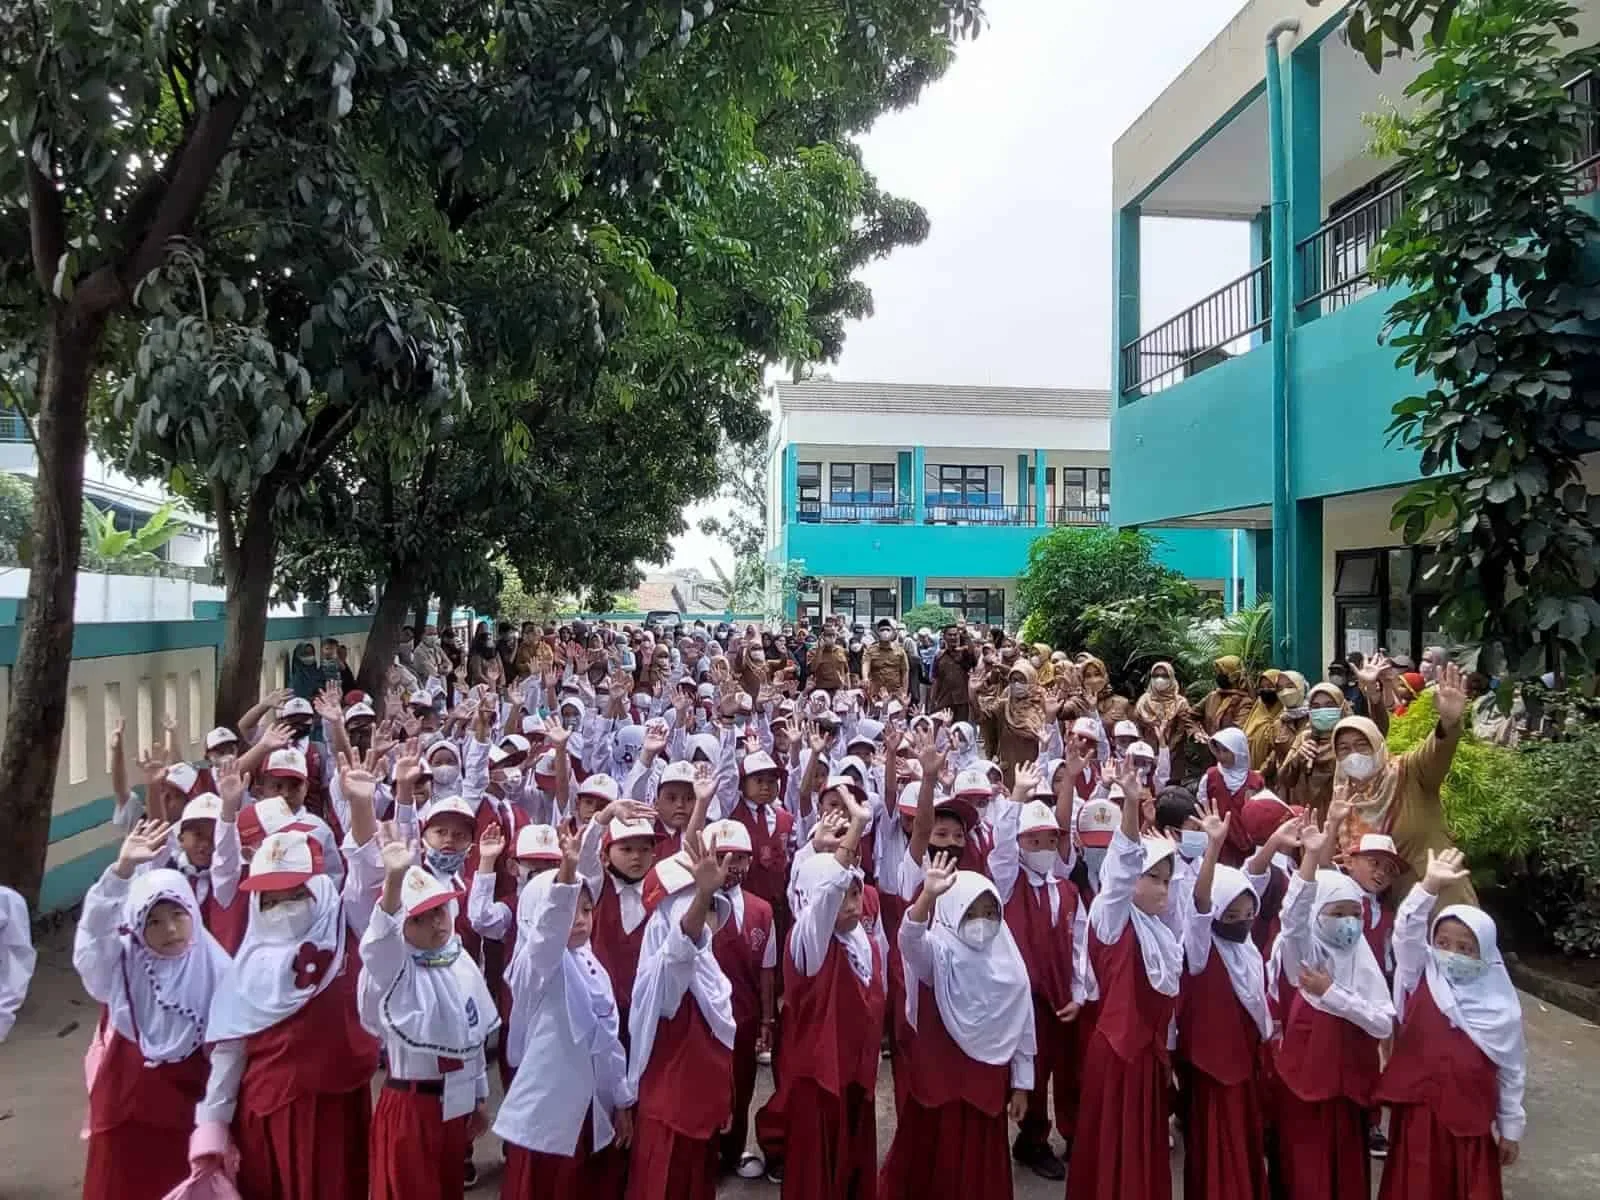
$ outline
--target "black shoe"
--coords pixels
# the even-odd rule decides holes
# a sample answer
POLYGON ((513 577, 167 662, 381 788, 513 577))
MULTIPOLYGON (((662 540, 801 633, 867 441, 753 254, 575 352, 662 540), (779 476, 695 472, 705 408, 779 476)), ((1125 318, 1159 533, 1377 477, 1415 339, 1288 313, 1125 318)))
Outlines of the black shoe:
POLYGON ((765 1171, 765 1177, 768 1182, 781 1185, 783 1181, 784 1174, 782 1161, 772 1160, 767 1163, 765 1171))
POLYGON ((1378 1126, 1373 1126, 1368 1128, 1367 1137, 1368 1154, 1373 1158, 1382 1160, 1387 1158, 1389 1151, 1389 1141, 1378 1126))
POLYGON ((468 1159, 464 1164, 463 1170, 464 1176, 464 1186, 467 1190, 473 1188, 479 1183, 479 1174, 474 1162, 468 1159))
POLYGON ((1040 1178, 1053 1181, 1065 1180, 1066 1171, 1061 1162, 1049 1148, 1048 1143, 1040 1144, 1025 1144, 1019 1141, 1013 1148, 1013 1155, 1016 1161, 1032 1170, 1040 1178))

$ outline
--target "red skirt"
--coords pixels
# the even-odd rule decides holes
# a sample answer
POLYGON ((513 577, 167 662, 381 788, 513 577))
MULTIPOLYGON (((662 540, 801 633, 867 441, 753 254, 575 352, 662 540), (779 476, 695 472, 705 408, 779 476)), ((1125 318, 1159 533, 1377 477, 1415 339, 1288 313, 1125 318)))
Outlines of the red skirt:
POLYGON ((1170 1150, 1168 1141, 1170 1108, 1169 1073, 1152 1046, 1129 1062, 1119 1057, 1105 1036, 1098 1033, 1091 1040, 1084 1059, 1081 1091, 1070 1165, 1070 1186, 1073 1200, 1171 1200, 1170 1150))
POLYGON ((781 1195, 784 1200, 875 1200, 877 1189, 877 1151, 875 1099, 859 1086, 848 1086, 843 1100, 819 1087, 813 1079, 798 1078, 789 1083, 783 1145, 792 1151, 786 1162, 781 1195))
POLYGON ((1268 1200, 1261 1093, 1254 1077, 1236 1085, 1222 1085, 1201 1070, 1193 1069, 1186 1073, 1184 1200, 1268 1200))
POLYGON ((257 1116, 241 1113, 234 1122, 234 1140, 241 1154, 237 1186, 242 1200, 366 1200, 368 1193, 368 1144, 372 1102, 367 1084, 343 1093, 312 1094, 301 1097, 271 1113, 257 1116))
POLYGON ((592 1200, 600 1194, 595 1190, 596 1158, 592 1153, 592 1120, 586 1116, 574 1154, 570 1156, 536 1152, 507 1141, 505 1162, 500 1193, 501 1200, 592 1200))
POLYGON ((1425 1105, 1397 1105, 1391 1107, 1390 1145, 1379 1193, 1379 1200, 1503 1200, 1502 1177, 1496 1142, 1491 1134, 1460 1138, 1445 1128, 1425 1105))
POLYGON ((1303 1101, 1287 1086, 1277 1089, 1277 1128, 1279 1161, 1283 1178, 1295 1200, 1368 1200, 1371 1194, 1371 1168, 1367 1142, 1367 1120, 1363 1108, 1343 1097, 1317 1102, 1303 1101))
POLYGON ((442 1097, 403 1091, 385 1086, 381 1091, 372 1124, 370 1147, 371 1200, 462 1200, 464 1193, 463 1165, 472 1145, 467 1131, 468 1115, 442 1121, 442 1097))
POLYGON ((714 1200, 718 1179, 718 1146, 716 1138, 698 1139, 686 1137, 656 1119, 636 1116, 636 1126, 626 1192, 627 1200, 714 1200))
POLYGON ((93 1133, 89 1140, 82 1195, 84 1200, 161 1200, 189 1176, 189 1131, 157 1127, 134 1121, 126 1121, 108 1130, 93 1133))
MULTIPOLYGON (((990 1116, 960 1101, 929 1110, 908 1094, 878 1182, 879 1200, 1013 1200, 1011 1158, 1005 1113, 990 1116)), ((798 1155, 791 1152, 789 1170, 798 1155)))

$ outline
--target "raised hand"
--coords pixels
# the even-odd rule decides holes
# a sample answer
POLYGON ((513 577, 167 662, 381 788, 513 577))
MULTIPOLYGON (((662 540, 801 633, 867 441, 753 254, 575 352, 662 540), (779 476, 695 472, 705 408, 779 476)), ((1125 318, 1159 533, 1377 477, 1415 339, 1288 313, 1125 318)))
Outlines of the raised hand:
POLYGON ((696 763, 695 769, 694 792, 697 804, 707 807, 717 791, 717 779, 712 765, 707 762, 696 763))
POLYGON ((691 870, 697 890, 703 896, 711 896, 726 884, 726 870, 716 855, 706 849, 701 833, 695 832, 683 838, 683 849, 690 862, 691 870))
POLYGON ((813 831, 811 842, 814 849, 821 854, 831 854, 837 850, 842 841, 848 822, 845 815, 834 810, 822 815, 813 831))
POLYGON ((1233 814, 1231 812, 1219 818, 1214 809, 1209 804, 1202 807, 1201 821, 1202 829, 1205 833, 1210 847, 1219 850, 1226 841, 1229 833, 1233 814))
POLYGON ((264 699, 275 710, 294 697, 293 689, 286 687, 282 687, 269 692, 264 699))
POLYGON ((559 870, 558 878, 565 882, 572 882, 576 880, 580 857, 581 840, 579 835, 569 830, 564 825, 558 829, 558 842, 562 855, 562 860, 559 870))
POLYGON ((1303 832, 1308 819, 1304 817, 1294 817, 1278 826, 1269 837, 1267 843, 1268 849, 1273 853, 1286 853, 1301 846, 1303 832))
POLYGON ((338 772, 341 792, 347 801, 364 802, 367 806, 373 803, 378 780, 372 766, 376 764, 364 761, 357 752, 341 755, 338 772))
POLYGON ((270 726, 262 737, 262 741, 268 746, 269 751, 286 748, 292 744, 295 739, 295 731, 291 725, 281 722, 276 722, 270 726))
POLYGON ((569 742, 572 732, 557 722, 550 724, 546 731, 546 740, 554 748, 559 748, 564 746, 569 742))
POLYGON ((1391 662, 1381 651, 1377 651, 1364 660, 1363 666, 1355 669, 1356 678, 1364 691, 1376 687, 1383 672, 1392 668, 1391 662))
POLYGON ((1436 853, 1431 849, 1427 850, 1428 859, 1425 873, 1420 885, 1431 895, 1437 896, 1450 887, 1466 880, 1470 874, 1465 865, 1465 855, 1460 850, 1452 848, 1436 853))
POLYGON ((378 836, 381 858, 387 876, 403 876, 415 860, 414 847, 403 837, 394 821, 380 823, 378 836))
POLYGON ((123 879, 129 879, 138 867, 149 863, 165 853, 172 823, 159 820, 141 820, 130 832, 122 843, 115 866, 116 873, 123 879))
POLYGON ((110 740, 110 749, 113 755, 121 755, 123 747, 126 724, 124 719, 119 718, 115 723, 110 740))
POLYGON ((235 761, 230 761, 215 770, 215 780, 219 797, 222 802, 222 820, 232 822, 241 808, 250 784, 250 776, 241 774, 235 761))
POLYGON ((920 741, 918 756, 925 777, 937 778, 943 771, 947 758, 947 752, 938 748, 931 737, 922 737, 920 741))
POLYGON ((140 752, 137 763, 145 779, 147 787, 153 787, 164 780, 166 765, 158 751, 152 748, 140 752))
POLYGON ((1035 792, 1043 779, 1043 773, 1035 762, 1022 762, 1015 768, 1015 782, 1013 790, 1013 799, 1019 802, 1026 802, 1035 792))
POLYGON ((646 724, 642 748, 644 756, 650 759, 657 757, 665 750, 668 742, 668 730, 664 722, 652 721, 646 724))
POLYGON ((930 852, 924 856, 924 892, 936 898, 951 890, 955 883, 958 872, 954 854, 930 852))
POLYGON ((324 720, 331 724, 343 724, 343 710, 338 697, 325 689, 316 694, 313 700, 313 707, 316 713, 324 720))
POLYGON ((1319 825, 1314 815, 1307 817, 1301 832, 1301 842, 1306 858, 1314 862, 1320 857, 1334 835, 1335 825, 1330 808, 1329 818, 1325 824, 1319 825))
POLYGON ((1463 673, 1457 664, 1447 662, 1439 668, 1435 690, 1435 709, 1440 724, 1452 730, 1460 724, 1467 702, 1463 673))

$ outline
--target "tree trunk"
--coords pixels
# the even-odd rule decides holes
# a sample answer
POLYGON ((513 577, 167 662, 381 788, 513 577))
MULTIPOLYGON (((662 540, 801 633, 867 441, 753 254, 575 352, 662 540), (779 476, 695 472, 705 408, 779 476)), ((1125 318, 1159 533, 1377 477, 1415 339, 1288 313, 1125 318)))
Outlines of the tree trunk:
POLYGON ((419 640, 428 621, 431 597, 425 586, 415 600, 412 624, 416 636, 419 640))
POLYGON ((276 485, 262 481, 251 495, 237 549, 230 554, 225 547, 223 555, 227 586, 225 602, 226 627, 215 696, 215 720, 219 725, 233 726, 261 697, 261 676, 277 538, 273 507, 276 485))
POLYGON ((388 689, 388 674, 401 634, 401 628, 412 601, 411 582, 416 569, 407 563, 391 563, 379 602, 372 619, 358 677, 358 687, 375 697, 382 697, 388 689))
POLYGON ((11 681, 10 707, 0 758, 0 882, 16 889, 36 910, 46 861, 53 794, 66 710, 73 639, 77 563, 82 541, 82 496, 88 395, 106 318, 102 312, 87 312, 72 304, 55 304, 53 308, 39 391, 37 476, 32 517, 33 537, 27 607, 11 681))
POLYGON ((456 592, 452 590, 442 590, 438 598, 439 602, 438 613, 439 611, 438 627, 442 635, 443 630, 450 625, 456 602, 456 592))

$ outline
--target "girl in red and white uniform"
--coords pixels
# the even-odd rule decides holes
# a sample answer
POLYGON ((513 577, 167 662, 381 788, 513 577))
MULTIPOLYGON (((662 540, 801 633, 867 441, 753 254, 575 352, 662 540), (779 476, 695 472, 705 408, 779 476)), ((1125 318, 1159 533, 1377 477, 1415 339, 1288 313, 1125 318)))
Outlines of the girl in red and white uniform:
POLYGON ((518 904, 516 941, 506 974, 516 999, 505 1042, 507 1052, 538 1064, 539 1069, 518 1073, 508 1088, 493 1127, 508 1147, 501 1191, 502 1200, 610 1200, 618 1194, 621 1173, 607 1168, 600 1152, 613 1145, 623 1149, 631 1142, 633 1094, 628 1090, 625 1054, 618 1036, 617 1009, 609 978, 589 947, 593 902, 578 872, 579 847, 573 834, 563 833, 557 869, 540 871, 525 882, 518 904))
POLYGON ((1461 852, 1449 849, 1436 857, 1430 850, 1427 872, 1400 907, 1395 926, 1396 994, 1402 1022, 1376 1098, 1391 1107, 1390 1144, 1378 1200, 1498 1200, 1503 1194, 1501 1171, 1517 1161, 1526 1123, 1523 1101, 1526 1076, 1526 1049, 1520 1001, 1499 953, 1495 922, 1479 908, 1455 904, 1435 913, 1438 894, 1468 878, 1461 852))
POLYGON ((1187 970, 1178 1007, 1179 1053, 1186 1066, 1184 1200, 1267 1200, 1264 1137, 1265 1114, 1260 1081, 1261 1049, 1273 1034, 1262 954, 1252 939, 1259 900, 1243 871, 1218 864, 1227 842, 1232 815, 1220 819, 1208 810, 1200 819, 1208 842, 1187 908, 1184 947, 1187 970))
POLYGON ((922 864, 922 889, 901 922, 899 942, 905 966, 907 1022, 912 1034, 903 1054, 907 1083, 898 1124, 878 1181, 881 1200, 1010 1200, 1012 1184, 1006 1117, 1021 1121, 1034 1080, 1035 1030, 1031 988, 1024 960, 1002 918, 1001 901, 992 883, 981 874, 955 870, 953 850, 929 855, 922 864))
POLYGON ((88 994, 103 1006, 101 1049, 94 1057, 89 1089, 88 1148, 83 1194, 86 1200, 158 1200, 188 1177, 188 1143, 194 1123, 194 1106, 204 1093, 207 1067, 203 1046, 212 999, 229 959, 205 929, 190 884, 179 872, 165 868, 135 872, 165 853, 169 827, 160 822, 140 822, 125 840, 116 861, 89 890, 75 935, 73 961, 88 994))
MULTIPOLYGON (((242 887, 250 896, 250 916, 242 945, 216 988, 207 1025, 212 1060, 205 1095, 196 1111, 197 1126, 190 1153, 197 1160, 221 1161, 231 1142, 239 1151, 238 1189, 243 1200, 361 1200, 368 1195, 368 1138, 371 1110, 370 1081, 377 1065, 377 1043, 360 1025, 356 1000, 357 969, 347 920, 364 928, 374 898, 357 886, 347 890, 345 901, 321 864, 321 844, 305 831, 289 830, 269 835, 257 849, 242 887)), ((347 798, 360 793, 347 774, 343 784, 347 798)), ((370 807, 373 780, 363 797, 370 807)))
POLYGON ((713 1200, 717 1182, 718 1135, 731 1118, 735 1026, 731 987, 711 948, 716 929, 731 916, 731 905, 723 893, 727 871, 696 833, 687 838, 683 854, 661 862, 652 873, 651 911, 634 980, 628 1090, 638 1097, 636 1132, 627 1186, 627 1200, 713 1200))

